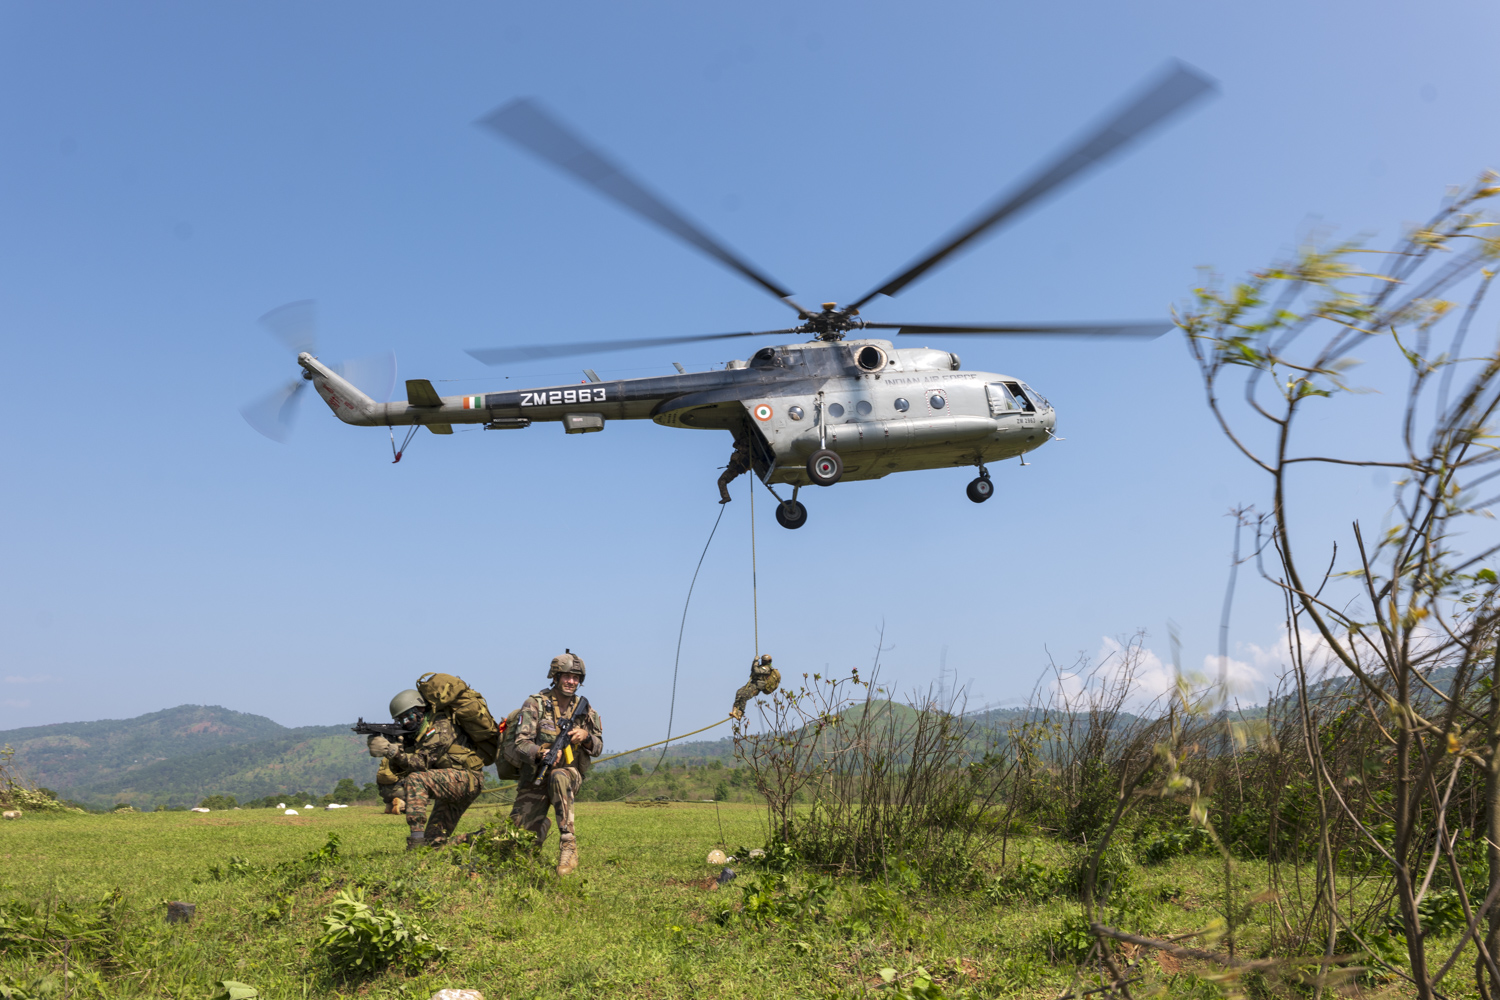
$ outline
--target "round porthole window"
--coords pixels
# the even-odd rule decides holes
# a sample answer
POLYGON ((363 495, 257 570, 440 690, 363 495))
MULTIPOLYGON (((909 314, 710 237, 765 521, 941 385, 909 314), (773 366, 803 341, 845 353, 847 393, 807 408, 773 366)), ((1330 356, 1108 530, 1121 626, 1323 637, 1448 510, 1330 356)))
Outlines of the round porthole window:
POLYGON ((831 403, 828 407, 828 412, 831 417, 836 418, 842 417, 846 411, 840 403, 831 403))
POLYGON ((946 404, 945 396, 940 393, 934 393, 929 398, 930 407, 935 410, 940 410, 944 408, 946 404))
POLYGON ((871 413, 873 408, 871 403, 866 400, 861 400, 856 403, 855 409, 858 416, 867 416, 871 413))
POLYGON ((798 421, 804 418, 805 413, 802 407, 793 405, 787 411, 789 417, 793 420, 798 421))
POLYGON ((894 402, 894 407, 897 411, 902 412, 908 411, 910 405, 908 400, 904 398, 897 398, 894 402))

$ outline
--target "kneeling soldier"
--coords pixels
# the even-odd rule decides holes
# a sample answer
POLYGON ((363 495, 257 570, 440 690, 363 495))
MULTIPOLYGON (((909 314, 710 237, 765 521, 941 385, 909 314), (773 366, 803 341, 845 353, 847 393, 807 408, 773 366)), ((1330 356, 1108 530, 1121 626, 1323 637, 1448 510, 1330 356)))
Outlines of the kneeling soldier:
POLYGON ((515 750, 521 770, 516 800, 510 816, 517 825, 536 834, 539 843, 544 842, 550 828, 549 804, 556 814, 560 837, 559 874, 568 874, 578 867, 578 855, 574 826, 574 800, 592 759, 602 753, 602 723, 599 714, 590 708, 585 719, 569 731, 569 748, 538 784, 536 780, 542 760, 574 712, 578 689, 585 677, 585 666, 580 657, 567 652, 552 659, 547 677, 554 682, 551 687, 527 698, 518 714, 515 750))
POLYGON ((482 791, 482 761, 465 740, 460 740, 452 720, 443 715, 434 715, 416 690, 405 690, 393 698, 390 707, 392 718, 409 733, 399 744, 378 735, 368 737, 370 755, 385 758, 398 781, 394 786, 396 796, 405 801, 405 815, 409 827, 408 848, 444 845, 467 808, 482 791))

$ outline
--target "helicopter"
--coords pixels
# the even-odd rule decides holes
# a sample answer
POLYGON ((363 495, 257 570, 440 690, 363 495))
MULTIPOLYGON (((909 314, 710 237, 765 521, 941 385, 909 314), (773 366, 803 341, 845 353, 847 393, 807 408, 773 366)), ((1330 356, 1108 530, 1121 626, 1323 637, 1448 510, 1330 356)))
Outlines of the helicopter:
MULTIPOLYGON (((776 518, 784 528, 801 528, 809 516, 798 495, 802 487, 881 478, 893 472, 971 466, 978 474, 965 488, 969 500, 981 504, 995 493, 987 465, 1026 454, 1056 437, 1056 411, 1043 395, 1018 376, 963 370, 958 355, 938 348, 897 348, 890 340, 860 337, 864 331, 894 331, 894 335, 1157 337, 1173 328, 1170 321, 1005 324, 899 323, 866 320, 860 310, 877 297, 893 297, 967 246, 1214 90, 1214 82, 1193 68, 1176 61, 1118 109, 887 281, 845 306, 825 301, 818 310, 804 307, 782 286, 674 208, 530 98, 514 99, 479 120, 481 125, 679 239, 771 294, 796 312, 798 325, 773 330, 472 349, 466 353, 488 365, 739 338, 803 335, 809 340, 764 347, 715 371, 688 372, 678 363, 676 375, 606 380, 587 368, 582 383, 459 396, 440 396, 429 379, 407 379, 405 402, 377 402, 336 366, 325 364, 310 350, 298 351, 300 374, 343 422, 360 426, 410 427, 406 441, 423 425, 436 434, 452 434, 453 424, 480 424, 486 429, 523 429, 537 422, 559 422, 567 434, 599 432, 612 420, 649 419, 666 427, 730 430, 756 476, 777 499, 776 518), (784 498, 775 486, 792 488, 784 498)), ((302 384, 295 383, 272 397, 274 417, 285 425, 302 384)), ((251 422, 270 437, 276 425, 251 422)))

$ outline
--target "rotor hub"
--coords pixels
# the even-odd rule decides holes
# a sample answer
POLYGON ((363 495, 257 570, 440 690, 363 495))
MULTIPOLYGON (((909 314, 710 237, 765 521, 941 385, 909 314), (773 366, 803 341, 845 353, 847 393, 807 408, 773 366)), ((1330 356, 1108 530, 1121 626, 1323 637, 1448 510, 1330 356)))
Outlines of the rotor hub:
POLYGON ((798 330, 811 335, 818 340, 826 342, 836 342, 842 340, 847 332, 864 327, 864 321, 858 317, 858 310, 854 308, 839 309, 836 302, 824 302, 820 313, 804 314, 806 321, 798 330))

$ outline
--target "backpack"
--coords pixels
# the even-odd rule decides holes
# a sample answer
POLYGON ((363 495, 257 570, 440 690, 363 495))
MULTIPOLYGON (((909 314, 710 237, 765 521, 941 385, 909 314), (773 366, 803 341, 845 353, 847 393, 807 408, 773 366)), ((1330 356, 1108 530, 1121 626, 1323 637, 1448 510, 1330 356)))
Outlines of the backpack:
POLYGON ((461 740, 465 735, 470 746, 486 766, 497 760, 501 733, 482 695, 456 676, 444 673, 427 673, 418 678, 416 685, 418 693, 438 712, 449 715, 458 729, 461 740))
POLYGON ((500 751, 495 762, 498 777, 502 780, 519 780, 521 775, 519 762, 516 757, 515 746, 518 729, 518 718, 521 710, 517 709, 509 714, 500 726, 501 732, 500 751))

